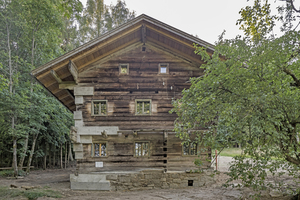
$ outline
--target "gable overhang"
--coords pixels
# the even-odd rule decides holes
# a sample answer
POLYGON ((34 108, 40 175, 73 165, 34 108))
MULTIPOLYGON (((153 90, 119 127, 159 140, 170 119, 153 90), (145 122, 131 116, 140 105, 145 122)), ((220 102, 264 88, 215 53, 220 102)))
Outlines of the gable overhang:
POLYGON ((31 74, 50 92, 71 111, 75 111, 76 107, 72 88, 76 87, 80 73, 92 67, 94 63, 107 60, 118 53, 139 45, 151 46, 162 50, 167 53, 174 55, 196 66, 198 66, 203 63, 200 56, 194 53, 194 44, 205 47, 210 54, 212 54, 214 50, 214 46, 211 44, 159 21, 143 14, 111 31, 106 33, 99 37, 47 63, 32 71, 31 74))

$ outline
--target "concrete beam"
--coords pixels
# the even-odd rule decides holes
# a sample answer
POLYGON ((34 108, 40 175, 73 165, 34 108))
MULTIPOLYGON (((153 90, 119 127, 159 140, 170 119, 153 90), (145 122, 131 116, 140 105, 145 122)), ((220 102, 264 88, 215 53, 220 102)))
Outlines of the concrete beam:
POLYGON ((76 120, 82 120, 82 111, 74 111, 73 119, 76 120))
POLYGON ((83 96, 75 96, 75 103, 76 105, 83 104, 83 96))
POLYGON ((94 95, 94 87, 75 87, 74 90, 74 95, 77 96, 90 96, 94 95))

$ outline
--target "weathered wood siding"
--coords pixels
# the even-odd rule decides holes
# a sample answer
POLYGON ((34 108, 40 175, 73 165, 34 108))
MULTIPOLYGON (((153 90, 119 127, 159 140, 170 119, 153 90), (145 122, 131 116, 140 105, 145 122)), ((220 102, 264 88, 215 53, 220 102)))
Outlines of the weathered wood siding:
POLYGON ((152 129, 173 129, 173 125, 176 115, 168 113, 172 108, 172 99, 176 99, 181 97, 181 92, 184 88, 188 88, 191 84, 186 82, 193 76, 198 76, 202 75, 202 71, 197 66, 193 66, 182 60, 167 54, 165 54, 160 51, 154 51, 157 49, 147 47, 145 52, 141 51, 141 46, 135 49, 113 58, 107 62, 99 65, 95 64, 94 68, 84 72, 79 75, 79 85, 84 86, 94 86, 94 96, 84 97, 84 104, 76 107, 83 112, 83 118, 85 126, 119 126, 119 130, 152 129), (150 116, 145 116, 135 115, 135 99, 152 99, 152 112, 150 116), (108 108, 108 116, 91 116, 91 104, 92 100, 107 100, 108 108), (169 63, 169 74, 158 74, 158 68, 159 63, 169 63), (129 63, 129 75, 125 75, 119 74, 119 63, 129 63))
MULTIPOLYGON (((93 68, 87 70, 79 75, 79 86, 94 86, 94 96, 84 96, 84 103, 81 105, 77 105, 77 110, 82 111, 84 126, 118 126, 120 131, 120 135, 109 135, 106 139, 102 136, 93 136, 93 142, 102 141, 107 141, 107 157, 91 157, 91 144, 84 144, 84 159, 78 160, 78 167, 85 172, 95 171, 136 170, 146 168, 156 168, 172 170, 184 170, 196 167, 193 162, 197 156, 182 156, 182 150, 181 141, 173 134, 169 134, 168 138, 164 140, 164 134, 154 130, 172 130, 174 127, 174 121, 177 116, 168 112, 172 109, 172 100, 181 97, 181 91, 190 86, 189 82, 190 77, 197 77, 203 74, 202 70, 197 66, 162 51, 154 47, 146 47, 146 51, 143 51, 141 46, 112 58, 107 62, 99 64, 95 63, 93 68), (135 99, 151 99, 152 102, 151 115, 135 115, 135 99), (107 116, 92 116, 91 111, 91 105, 93 100, 107 100, 108 111, 107 116), (134 157, 134 141, 150 141, 150 157, 134 157), (139 133, 136 137, 132 134, 121 130, 140 130, 150 129, 155 131, 151 133, 139 133), (159 63, 168 63, 169 69, 169 74, 159 74, 159 63), (125 75, 119 74, 119 64, 129 64, 129 74, 125 75), (103 162, 103 168, 95 168, 95 162, 103 162)), ((204 154, 203 161, 211 155, 204 154)))
POLYGON ((83 146, 85 154, 83 160, 78 160, 78 168, 84 172, 99 171, 128 171, 146 168, 158 168, 163 169, 165 165, 163 162, 163 134, 159 133, 155 133, 149 134, 145 133, 143 134, 139 134, 135 136, 132 134, 123 134, 119 136, 109 136, 104 138, 103 136, 93 136, 93 143, 97 143, 105 141, 107 142, 107 157, 92 157, 91 150, 91 144, 84 144, 83 146), (136 157, 134 154, 134 143, 142 141, 148 141, 150 145, 150 157, 136 157), (99 168, 95 168, 95 162, 103 162, 103 167, 99 168))
MULTIPOLYGON (((153 169, 165 169, 175 171, 197 169, 194 164, 194 160, 199 156, 182 156, 182 148, 180 139, 174 136, 176 134, 169 134, 165 140, 161 131, 156 133, 141 133, 136 136, 132 134, 124 134, 117 136, 110 136, 106 137, 100 136, 93 136, 93 143, 107 142, 107 157, 93 157, 91 153, 92 144, 84 144, 83 146, 85 159, 77 160, 77 166, 79 169, 79 173, 109 171, 132 171, 152 168, 153 169), (141 142, 143 141, 148 141, 150 145, 150 153, 148 157, 136 157, 134 153, 134 146, 135 142, 141 142), (95 166, 95 162, 103 162, 103 167, 97 168, 95 166)), ((210 151, 201 153, 201 157, 203 161, 203 169, 208 166, 207 158, 210 158, 210 151)))

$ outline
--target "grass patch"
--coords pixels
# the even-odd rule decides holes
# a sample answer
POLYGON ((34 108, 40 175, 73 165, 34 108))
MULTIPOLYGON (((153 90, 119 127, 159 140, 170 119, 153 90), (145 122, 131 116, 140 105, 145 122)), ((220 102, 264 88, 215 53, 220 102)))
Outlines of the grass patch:
MULTIPOLYGON (((5 177, 13 177, 14 175, 14 170, 12 169, 10 170, 1 170, 0 172, 0 176, 5 177)), ((18 170, 18 175, 21 176, 25 176, 26 174, 26 172, 22 170, 18 170)))
POLYGON ((4 187, 0 187, 0 197, 4 199, 18 197, 18 196, 22 196, 27 198, 30 200, 34 200, 38 198, 39 197, 43 197, 43 196, 55 198, 60 198, 62 197, 60 193, 60 192, 47 189, 39 189, 25 190, 18 188, 12 188, 4 187))
MULTIPOLYGON (((233 157, 239 155, 241 155, 242 151, 242 149, 240 148, 226 148, 222 150, 220 154, 218 151, 218 156, 221 155, 219 156, 224 156, 233 157)), ((215 151, 211 152, 214 154, 212 155, 215 155, 215 151)))

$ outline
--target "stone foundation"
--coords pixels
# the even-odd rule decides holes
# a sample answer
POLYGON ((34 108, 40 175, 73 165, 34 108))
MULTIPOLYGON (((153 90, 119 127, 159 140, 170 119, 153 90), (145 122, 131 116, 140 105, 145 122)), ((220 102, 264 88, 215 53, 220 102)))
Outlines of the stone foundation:
POLYGON ((74 179, 74 175, 72 175, 71 186, 77 186, 70 189, 85 190, 112 190, 110 191, 139 190, 160 189, 179 188, 196 187, 209 186, 215 182, 214 178, 211 175, 213 170, 206 170, 201 173, 188 173, 180 171, 172 172, 166 172, 166 173, 161 170, 146 170, 138 172, 120 172, 100 173, 96 173, 93 175, 104 177, 101 181, 109 182, 109 187, 99 188, 100 182, 96 181, 92 178, 91 174, 80 174, 81 177, 85 177, 85 185, 89 187, 80 188, 81 182, 72 183, 72 181, 77 181, 74 179), (93 187, 92 184, 97 184, 97 187, 93 187), (90 177, 91 181, 86 178, 90 177))

